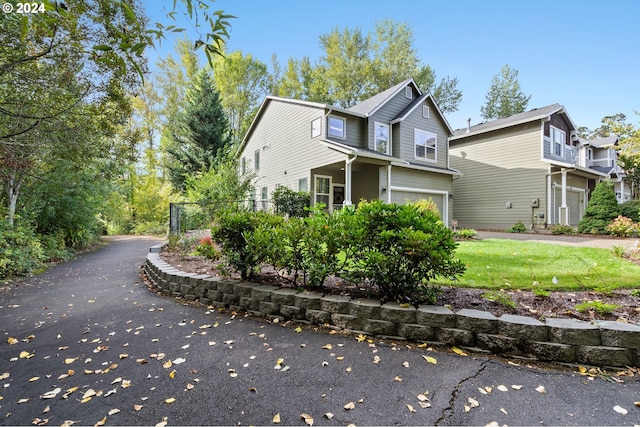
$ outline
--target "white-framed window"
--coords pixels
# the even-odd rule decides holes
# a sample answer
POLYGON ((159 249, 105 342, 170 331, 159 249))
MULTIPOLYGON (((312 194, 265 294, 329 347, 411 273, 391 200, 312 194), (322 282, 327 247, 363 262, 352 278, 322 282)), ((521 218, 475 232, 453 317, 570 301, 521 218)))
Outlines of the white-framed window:
POLYGON ((301 192, 308 192, 308 181, 307 177, 303 177, 305 178, 300 178, 298 181, 298 191, 301 192))
POLYGON ((586 151, 586 156, 587 160, 593 160, 593 149, 589 147, 586 151))
POLYGON ((437 157, 437 135, 433 133, 417 129, 415 129, 414 137, 415 145, 415 158, 421 160, 436 161, 437 157))
POLYGON ((321 122, 322 122, 321 118, 317 118, 311 122, 311 138, 313 138, 317 137, 321 135, 321 122))
POLYGON ((326 205, 326 207, 330 209, 331 203, 331 190, 332 178, 329 176, 319 175, 315 175, 314 178, 314 199, 315 203, 322 203, 326 205))
POLYGON ((408 99, 413 99, 413 91, 411 87, 410 86, 406 86, 408 87, 405 87, 405 97, 408 99))
POLYGON ((550 135, 552 150, 552 154, 560 157, 564 157, 564 148, 566 141, 566 133, 563 131, 553 126, 550 126, 550 135))
POLYGON ((328 136, 344 139, 346 138, 346 119, 341 117, 329 116, 328 119, 328 123, 327 130, 328 136))
POLYGON ((264 210, 266 211, 268 207, 267 205, 268 201, 268 188, 267 186, 263 186, 261 189, 261 200, 262 210, 264 210))
POLYGON ((254 152, 254 168, 255 172, 258 172, 260 168, 260 149, 259 149, 254 152))
POLYGON ((422 108, 422 114, 423 118, 429 118, 430 111, 429 110, 429 106, 425 105, 423 105, 422 108))
POLYGON ((388 124, 374 122, 374 150, 384 154, 390 154, 390 128, 388 124))

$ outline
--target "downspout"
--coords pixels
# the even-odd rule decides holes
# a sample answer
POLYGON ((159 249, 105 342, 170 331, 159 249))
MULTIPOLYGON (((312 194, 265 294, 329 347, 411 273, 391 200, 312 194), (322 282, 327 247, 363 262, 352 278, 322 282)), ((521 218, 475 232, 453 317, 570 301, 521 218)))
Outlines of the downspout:
POLYGON ((348 206, 352 205, 352 181, 351 166, 353 162, 357 159, 358 155, 359 154, 355 153, 353 158, 348 158, 345 162, 345 195, 344 206, 348 206))

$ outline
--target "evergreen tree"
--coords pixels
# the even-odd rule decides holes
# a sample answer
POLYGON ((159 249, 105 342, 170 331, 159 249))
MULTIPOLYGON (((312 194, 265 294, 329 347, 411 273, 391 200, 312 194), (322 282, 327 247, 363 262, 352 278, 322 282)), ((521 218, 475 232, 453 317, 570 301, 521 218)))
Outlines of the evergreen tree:
POLYGON ((177 119, 177 127, 173 134, 174 144, 167 150, 173 159, 169 164, 169 173, 171 181, 178 188, 184 191, 186 178, 199 172, 209 170, 226 151, 231 143, 231 138, 228 120, 224 112, 218 93, 215 89, 209 73, 203 70, 198 73, 192 86, 187 93, 185 107, 177 119))
POLYGON ((591 196, 583 217, 579 222, 578 229, 579 233, 604 234, 608 234, 606 226, 621 213, 619 204, 618 205, 612 183, 601 181, 597 185, 591 196))
POLYGON ((485 97, 486 101, 485 105, 480 108, 481 116, 486 120, 493 120, 510 116, 525 111, 531 96, 526 96, 522 90, 518 80, 518 71, 505 65, 502 69, 499 75, 495 75, 492 80, 489 90, 485 97))

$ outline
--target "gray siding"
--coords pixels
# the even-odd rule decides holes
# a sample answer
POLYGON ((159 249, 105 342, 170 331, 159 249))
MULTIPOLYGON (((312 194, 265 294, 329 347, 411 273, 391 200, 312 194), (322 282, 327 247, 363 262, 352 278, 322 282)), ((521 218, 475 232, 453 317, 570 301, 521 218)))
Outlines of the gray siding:
POLYGON ((461 178, 453 181, 453 197, 455 205, 454 219, 458 220, 459 226, 482 229, 507 229, 520 220, 526 225, 531 225, 532 214, 546 213, 546 177, 549 165, 541 160, 541 124, 536 122, 518 127, 476 136, 465 140, 455 140, 451 142, 450 151, 451 167, 459 170, 464 174, 461 178), (532 210, 531 203, 533 199, 538 199, 539 207, 532 210))
POLYGON ((298 180, 307 176, 310 190, 313 183, 310 169, 323 165, 345 160, 346 156, 328 148, 320 144, 326 130, 326 122, 323 123, 323 127, 320 137, 311 139, 311 122, 320 117, 324 117, 324 110, 320 108, 290 103, 277 100, 272 100, 263 113, 246 143, 241 154, 247 160, 247 170, 253 170, 254 151, 260 150, 260 169, 257 173, 256 187, 259 191, 263 186, 267 186, 270 198, 277 185, 284 185, 294 190, 298 190, 298 180))
POLYGON ((427 119, 422 116, 422 105, 418 106, 405 120, 397 125, 399 128, 399 143, 394 139, 394 155, 411 162, 444 168, 448 167, 448 146, 447 142, 449 136, 447 128, 437 113, 434 106, 430 101, 426 101, 424 105, 429 106, 431 116, 427 119), (415 139, 414 130, 418 129, 436 134, 437 136, 436 161, 426 161, 415 158, 415 139))
POLYGON ((337 117, 346 118, 346 139, 329 136, 326 131, 328 117, 323 124, 324 128, 322 133, 327 137, 325 139, 361 148, 366 148, 367 124, 366 119, 345 115, 338 113, 331 113, 331 116, 337 117))

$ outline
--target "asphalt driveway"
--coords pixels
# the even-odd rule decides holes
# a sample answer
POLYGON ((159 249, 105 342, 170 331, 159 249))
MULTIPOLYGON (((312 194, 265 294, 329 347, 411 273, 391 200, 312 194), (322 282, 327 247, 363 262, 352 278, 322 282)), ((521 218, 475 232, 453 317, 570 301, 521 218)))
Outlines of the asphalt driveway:
POLYGON ((585 376, 574 370, 550 370, 528 366, 522 361, 504 361, 471 355, 459 355, 402 342, 393 343, 291 325, 275 324, 233 313, 186 305, 152 293, 142 282, 139 269, 153 240, 137 238, 121 238, 100 249, 13 285, 0 293, 0 424, 9 425, 265 425, 484 425, 493 422, 510 425, 640 425, 640 380, 622 376, 623 384, 585 376))

